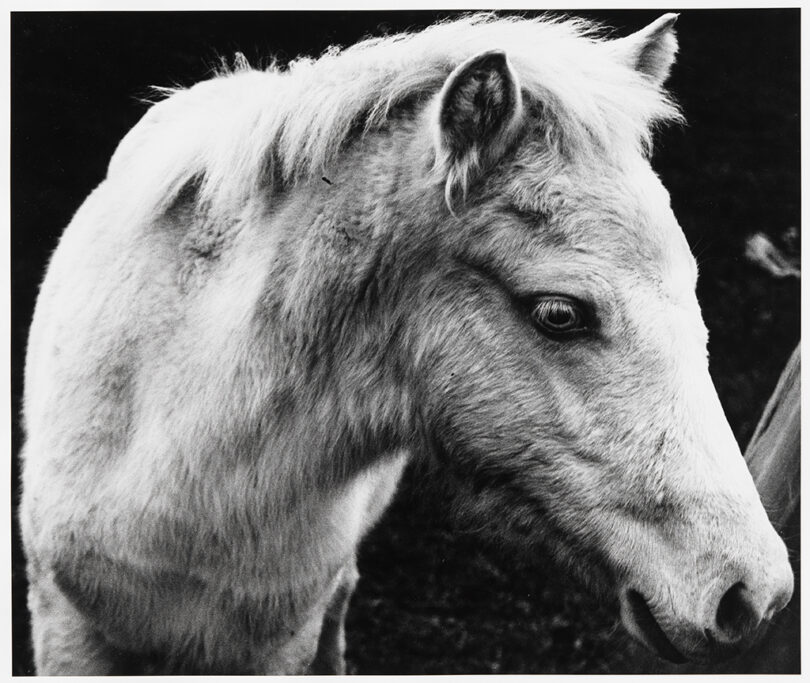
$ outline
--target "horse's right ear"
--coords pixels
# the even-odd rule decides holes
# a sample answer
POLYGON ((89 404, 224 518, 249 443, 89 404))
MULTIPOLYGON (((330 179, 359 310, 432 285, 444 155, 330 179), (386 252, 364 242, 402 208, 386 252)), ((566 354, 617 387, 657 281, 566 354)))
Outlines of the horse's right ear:
POLYGON ((438 97, 438 112, 435 123, 436 167, 446 180, 445 195, 448 205, 452 206, 452 198, 458 189, 464 197, 469 184, 482 169, 500 158, 509 142, 519 120, 522 107, 520 89, 517 78, 503 51, 487 51, 469 59, 456 68, 448 77, 438 97))

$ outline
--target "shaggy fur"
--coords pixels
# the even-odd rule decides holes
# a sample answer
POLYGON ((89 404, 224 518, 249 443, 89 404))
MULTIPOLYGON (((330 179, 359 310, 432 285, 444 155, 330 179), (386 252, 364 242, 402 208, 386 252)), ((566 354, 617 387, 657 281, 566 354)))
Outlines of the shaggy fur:
POLYGON ((694 292, 695 266, 665 193, 644 157, 653 123, 677 116, 661 88, 676 52, 672 15, 621 41, 597 41, 595 28, 578 23, 477 16, 296 62, 286 71, 238 71, 176 93, 152 108, 120 144, 105 180, 78 211, 52 259, 37 303, 26 364, 24 474, 21 519, 28 565, 35 656, 38 673, 113 673, 131 670, 248 673, 341 672, 344 615, 356 578, 354 555, 361 538, 387 506, 408 458, 430 457, 460 493, 463 516, 533 552, 545 552, 621 603, 629 630, 660 652, 706 657, 747 641, 761 620, 786 603, 793 586, 784 546, 768 523, 711 385, 705 355, 705 333, 694 292), (537 319, 536 304, 551 297, 574 303, 586 325, 578 334, 555 336, 537 319), (739 620, 717 624, 717 604, 738 583, 749 597, 732 600, 739 620), (672 649, 667 649, 638 615, 646 604, 672 649))
POLYGON ((191 179, 201 179, 200 203, 210 203, 217 214, 226 216, 259 185, 283 186, 306 177, 329 177, 343 147, 359 134, 381 130, 400 105, 429 101, 457 65, 482 52, 499 49, 507 53, 525 94, 543 107, 548 137, 580 160, 593 154, 627 156, 650 148, 652 124, 680 118, 676 108, 659 85, 664 79, 651 80, 645 72, 626 68, 625 60, 614 58, 614 44, 597 40, 599 28, 583 21, 528 20, 479 14, 457 21, 438 24, 422 32, 364 41, 343 51, 330 50, 317 60, 298 58, 285 69, 251 70, 240 61, 235 72, 175 93, 152 108, 121 143, 110 164, 110 178, 125 174, 132 188, 128 200, 134 208, 150 216, 164 208, 191 179))

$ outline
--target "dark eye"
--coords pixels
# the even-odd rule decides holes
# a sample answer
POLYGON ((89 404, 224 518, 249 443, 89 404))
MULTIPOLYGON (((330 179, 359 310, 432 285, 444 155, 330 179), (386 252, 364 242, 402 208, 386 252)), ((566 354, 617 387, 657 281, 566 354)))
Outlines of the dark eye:
POLYGON ((586 316, 580 304, 570 298, 559 296, 548 296, 535 300, 531 315, 535 324, 543 331, 553 336, 558 336, 587 331, 588 327, 586 316))

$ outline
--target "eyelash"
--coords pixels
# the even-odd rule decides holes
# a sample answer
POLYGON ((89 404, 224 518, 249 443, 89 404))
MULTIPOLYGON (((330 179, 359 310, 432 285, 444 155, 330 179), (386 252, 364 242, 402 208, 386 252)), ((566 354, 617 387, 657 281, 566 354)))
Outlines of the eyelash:
POLYGON ((546 294, 530 297, 525 303, 532 323, 539 331, 549 338, 560 341, 581 337, 595 330, 595 317, 590 306, 572 297, 559 294, 546 294))

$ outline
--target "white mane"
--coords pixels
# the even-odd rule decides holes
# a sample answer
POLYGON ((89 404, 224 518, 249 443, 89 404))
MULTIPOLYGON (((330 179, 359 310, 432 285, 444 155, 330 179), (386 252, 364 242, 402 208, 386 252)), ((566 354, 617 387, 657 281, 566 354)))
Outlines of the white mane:
POLYGON ((596 27, 581 20, 502 18, 480 14, 433 26, 421 32, 367 40, 342 51, 333 47, 318 59, 298 58, 285 71, 274 66, 263 72, 245 66, 185 90, 173 91, 169 98, 153 106, 122 141, 110 164, 108 178, 126 181, 130 200, 152 215, 166 206, 188 181, 199 180, 200 200, 215 212, 224 212, 244 199, 271 172, 276 182, 289 183, 314 174, 322 175, 355 130, 374 130, 384 124, 391 108, 412 96, 437 92, 452 69, 467 58, 485 50, 502 48, 510 59, 523 90, 542 102, 569 154, 583 154, 596 147, 615 154, 644 153, 650 144, 650 127, 658 121, 678 118, 677 110, 664 92, 647 78, 623 64, 610 52, 610 42, 598 39, 596 27))

